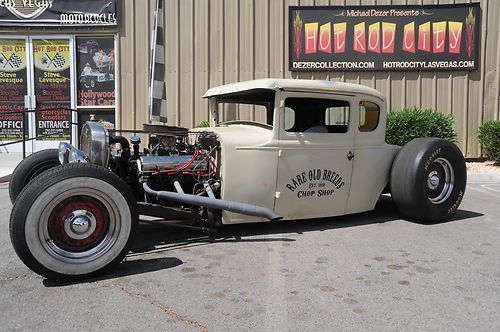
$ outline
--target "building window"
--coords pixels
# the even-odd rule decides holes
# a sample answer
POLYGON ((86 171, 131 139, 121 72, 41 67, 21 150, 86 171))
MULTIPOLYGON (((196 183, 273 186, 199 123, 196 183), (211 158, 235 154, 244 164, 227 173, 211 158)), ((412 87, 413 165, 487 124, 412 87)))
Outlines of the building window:
POLYGON ((115 71, 116 64, 115 55, 115 44, 113 36, 99 37, 76 37, 77 57, 76 56, 77 85, 77 107, 103 107, 107 108, 115 106, 115 95, 116 87, 115 80, 116 76, 115 71))
MULTIPOLYGON (((77 139, 77 126, 71 123, 78 122, 80 126, 87 120, 99 121, 111 129, 115 127, 116 101, 116 60, 115 37, 111 35, 78 36, 70 35, 44 36, 0 36, 0 99, 0 139, 6 141, 23 139, 23 115, 3 115, 3 113, 28 109, 40 109, 35 115, 26 118, 26 135, 32 139, 29 149, 56 148, 59 141, 68 141, 72 138, 77 139), (79 117, 67 110, 67 108, 77 109, 81 112, 79 117)), ((16 145, 13 150, 22 148, 16 145)))
POLYGON ((78 121, 81 125, 87 121, 95 121, 100 123, 109 129, 115 129, 116 82, 116 61, 115 38, 112 36, 78 36, 76 39, 76 66, 77 88, 77 107, 80 112, 78 121))

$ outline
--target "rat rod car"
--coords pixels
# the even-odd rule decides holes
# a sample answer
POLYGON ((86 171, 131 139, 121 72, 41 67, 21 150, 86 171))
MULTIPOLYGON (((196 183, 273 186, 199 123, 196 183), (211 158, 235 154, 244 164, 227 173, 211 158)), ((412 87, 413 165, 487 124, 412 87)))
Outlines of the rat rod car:
POLYGON ((129 250, 139 220, 194 227, 206 230, 225 224, 302 219, 336 216, 372 210, 381 194, 390 193, 400 212, 408 218, 430 221, 438 221, 448 218, 458 207, 464 195, 466 183, 466 167, 461 152, 453 143, 437 138, 415 139, 402 148, 385 143, 386 99, 376 90, 359 85, 326 81, 266 79, 226 85, 210 89, 204 97, 209 99, 211 127, 188 130, 184 128, 145 124, 145 131, 150 133, 148 146, 140 151, 140 137, 110 136, 105 128, 95 122, 87 122, 82 129, 79 150, 65 142, 60 144, 59 150, 47 150, 36 153, 23 161, 13 174, 10 193, 14 203, 10 220, 11 239, 16 252, 23 262, 35 272, 49 278, 85 278, 101 273, 121 261, 129 250), (227 120, 243 114, 245 109, 261 119, 263 123, 247 120, 227 120))

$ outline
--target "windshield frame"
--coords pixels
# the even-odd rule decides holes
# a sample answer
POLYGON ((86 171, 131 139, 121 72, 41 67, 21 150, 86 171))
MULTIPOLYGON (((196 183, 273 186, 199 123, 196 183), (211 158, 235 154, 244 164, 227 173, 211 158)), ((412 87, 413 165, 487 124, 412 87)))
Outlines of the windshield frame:
POLYGON ((226 122, 231 122, 235 123, 240 122, 246 122, 250 125, 253 121, 256 125, 263 126, 272 126, 275 121, 274 114, 275 110, 276 92, 275 90, 263 89, 253 89, 225 95, 214 96, 209 98, 210 120, 211 126, 216 126, 224 124, 226 122), (222 116, 219 104, 238 104, 247 105, 264 106, 266 109, 266 122, 245 119, 243 120, 237 118, 221 121, 222 116))

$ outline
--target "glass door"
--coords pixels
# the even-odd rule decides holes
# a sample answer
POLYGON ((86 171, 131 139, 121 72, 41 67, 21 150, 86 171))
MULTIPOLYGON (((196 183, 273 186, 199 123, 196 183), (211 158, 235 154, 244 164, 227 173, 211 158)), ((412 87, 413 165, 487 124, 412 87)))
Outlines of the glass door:
POLYGON ((75 107, 74 85, 73 52, 73 38, 66 36, 45 36, 41 37, 30 37, 28 42, 29 48, 31 79, 30 99, 32 108, 43 109, 43 111, 30 115, 30 122, 31 126, 30 133, 32 137, 38 137, 33 143, 33 151, 50 148, 57 148, 60 141, 69 141, 73 133, 72 118, 76 116, 66 109, 75 107))
MULTIPOLYGON (((29 55, 26 48, 27 42, 26 37, 16 36, 2 36, 0 39, 0 143, 7 143, 13 141, 18 141, 23 139, 23 115, 11 112, 22 111, 30 107, 30 101, 28 95, 30 81, 28 73, 29 63, 29 55)), ((11 152, 22 152, 22 144, 14 144, 2 148, 0 153, 11 152)), ((31 152, 31 142, 26 145, 28 154, 31 152)))

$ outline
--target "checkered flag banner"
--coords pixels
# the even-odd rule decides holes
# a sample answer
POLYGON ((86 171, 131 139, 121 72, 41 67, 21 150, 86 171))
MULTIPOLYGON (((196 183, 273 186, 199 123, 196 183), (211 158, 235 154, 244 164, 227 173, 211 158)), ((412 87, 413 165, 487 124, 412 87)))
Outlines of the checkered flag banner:
POLYGON ((16 68, 20 68, 22 65, 22 60, 19 56, 14 53, 10 56, 9 62, 12 66, 16 68))
POLYGON ((4 66, 2 67, 5 68, 6 64, 7 66, 8 61, 6 57, 5 57, 3 53, 0 53, 0 65, 4 66))
POLYGON ((57 68, 61 68, 65 66, 66 62, 65 58, 58 53, 54 56, 54 57, 52 61, 53 65, 57 68))
POLYGON ((165 56, 164 33, 164 0, 157 0, 155 16, 155 24, 152 38, 151 63, 150 68, 151 72, 150 79, 150 117, 151 121, 167 122, 167 106, 165 74, 165 56))

